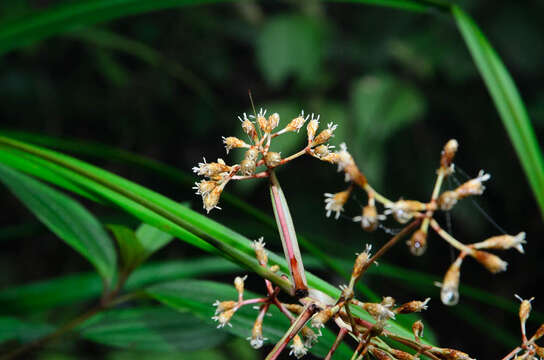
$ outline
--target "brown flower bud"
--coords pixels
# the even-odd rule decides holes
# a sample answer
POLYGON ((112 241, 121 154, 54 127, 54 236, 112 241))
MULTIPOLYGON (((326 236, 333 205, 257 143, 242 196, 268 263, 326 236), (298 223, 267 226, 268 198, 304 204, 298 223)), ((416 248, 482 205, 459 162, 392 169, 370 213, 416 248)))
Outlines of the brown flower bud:
POLYGON ((281 155, 277 152, 268 152, 265 156, 264 160, 265 160, 266 165, 269 167, 274 167, 279 165, 281 161, 281 155))
POLYGON ((439 197, 437 202, 438 204, 439 209, 445 211, 451 210, 455 205, 459 199, 459 195, 454 191, 444 191, 439 197))
POLYGON ((506 250, 511 248, 515 248, 517 250, 521 253, 524 253, 523 244, 526 243, 525 238, 525 232, 521 232, 514 236, 510 235, 503 235, 491 237, 481 242, 474 244, 473 247, 477 249, 497 249, 506 250))
POLYGON ((247 144, 243 141, 235 137, 223 137, 223 142, 225 145, 226 150, 227 154, 228 154, 231 149, 236 148, 249 147, 251 146, 247 144))
POLYGON ((376 359, 379 360, 393 360, 391 356, 386 352, 372 345, 371 344, 368 348, 369 353, 376 359))
POLYGON ((197 190, 196 193, 197 195, 201 195, 203 196, 207 194, 214 189, 217 185, 218 184, 214 181, 207 181, 206 180, 199 182, 195 182, 195 186, 192 188, 197 190))
POLYGON ((383 297, 382 300, 381 304, 388 308, 392 308, 395 304, 395 302, 396 302, 394 298, 390 296, 385 296, 387 297, 383 297))
POLYGON ((538 340, 544 336, 544 324, 541 324, 540 326, 533 336, 533 337, 535 341, 538 340))
POLYGON ((458 350, 445 348, 438 348, 434 347, 430 349, 429 350, 427 350, 436 355, 440 355, 441 358, 445 360, 475 360, 472 358, 467 354, 458 350))
POLYGON ((291 121, 284 129, 284 131, 298 132, 308 118, 309 117, 304 117, 304 112, 302 111, 300 116, 297 117, 292 120, 291 121))
POLYGON ((483 251, 475 250, 471 255, 479 262, 486 267, 489 272, 493 273, 497 273, 506 270, 508 263, 504 261, 499 257, 493 254, 483 251))
POLYGON ((279 125, 280 117, 278 113, 273 113, 273 114, 269 116, 268 121, 266 132, 270 132, 274 129, 279 125))
POLYGON ((208 214, 212 209, 217 208, 218 208, 217 205, 219 201, 223 188, 222 186, 216 186, 213 190, 203 195, 203 206, 206 210, 208 214))
POLYGON ((247 278, 247 275, 243 277, 236 277, 234 281, 234 285, 239 295, 242 295, 244 291, 244 283, 247 278))
POLYGON ((239 116, 238 119, 242 122, 241 126, 243 130, 250 138, 254 140, 257 139, 257 133, 254 124, 250 121, 245 113, 244 112, 243 117, 243 118, 239 116))
POLYGON ((249 176, 253 175, 256 169, 256 164, 255 160, 245 159, 240 163, 240 172, 242 175, 249 176))
POLYGON ((458 142, 454 139, 452 139, 447 142, 442 151, 440 165, 441 163, 441 168, 445 169, 449 169, 453 160, 454 157, 458 149, 458 142))
POLYGON ((423 337, 424 329, 424 325, 421 320, 417 320, 419 321, 414 322, 412 326, 412 331, 416 340, 417 340, 422 337, 423 337))
POLYGON ((482 183, 490 179, 490 174, 485 174, 483 170, 481 170, 476 178, 470 180, 466 182, 454 190, 458 195, 458 199, 462 199, 469 196, 474 195, 480 195, 484 193, 485 187, 482 183))
POLYGON ((368 205, 363 207, 361 216, 354 217, 353 220, 357 222, 361 222, 361 227, 366 231, 370 232, 375 231, 378 227, 379 222, 379 218, 376 207, 373 205, 368 205))
POLYGON ((327 129, 324 130, 319 133, 318 136, 313 139, 312 144, 313 146, 325 143, 325 142, 329 141, 330 138, 334 136, 333 133, 334 131, 337 127, 337 125, 334 125, 332 122, 327 125, 327 129))
POLYGON ((288 310, 294 313, 299 314, 303 311, 303 306, 298 304, 294 304, 286 303, 285 306, 288 310))
POLYGON ((389 310, 389 308, 381 304, 377 303, 363 303, 362 308, 367 311, 367 313, 377 320, 384 320, 393 319, 395 318, 395 314, 393 311, 389 310))
POLYGON ((523 331, 524 333, 525 331, 525 324, 530 315, 530 313, 532 309, 531 303, 534 298, 534 297, 530 299, 526 300, 522 299, 519 295, 515 295, 521 302, 519 309, 519 316, 523 331))
POLYGON ((308 142, 311 142, 314 138, 317 130, 319 126, 319 114, 316 119, 314 119, 314 115, 312 113, 312 118, 308 124, 307 127, 307 132, 308 142))
POLYGON ((544 347, 541 347, 535 344, 532 346, 534 346, 535 352, 540 358, 544 358, 544 347))
POLYGON ((225 301, 219 302, 221 301, 217 300, 212 305, 216 307, 215 314, 216 315, 225 311, 227 311, 233 309, 237 304, 237 302, 235 301, 225 301))
POLYGON ((406 303, 394 310, 398 314, 404 314, 418 312, 422 312, 420 311, 425 310, 429 307, 427 305, 430 300, 430 298, 428 298, 424 300, 426 301, 413 301, 406 303))
POLYGON ((451 306, 457 304, 459 299, 459 294, 458 290, 460 277, 460 268, 462 263, 463 257, 458 257, 451 265, 445 275, 441 287, 441 300, 443 304, 451 306))
POLYGON ((391 353, 395 359, 400 360, 416 360, 418 359, 416 356, 406 352, 399 350, 391 348, 391 349, 387 350, 391 353))
POLYGON ((256 254, 256 256, 260 265, 266 265, 268 261, 268 258, 265 249, 265 245, 266 245, 263 240, 263 236, 257 240, 253 241, 251 246, 254 250, 256 254))
POLYGON ((318 157, 318 158, 322 158, 325 157, 330 154, 329 147, 326 145, 320 145, 316 147, 315 147, 313 151, 314 151, 314 155, 318 157))
POLYGON ((364 252, 358 254, 357 258, 356 258, 351 276, 356 279, 360 276, 363 269, 368 263, 370 259, 371 255, 370 254, 371 248, 371 244, 367 244, 364 252))
POLYGON ((420 229, 413 233, 413 234, 410 240, 407 242, 409 246, 410 250, 411 253, 416 256, 420 256, 423 255, 426 250, 427 246, 427 232, 422 229, 420 229))
POLYGON ((259 151, 255 148, 249 148, 251 149, 247 150, 244 156, 244 159, 256 161, 258 157, 259 153, 259 151))

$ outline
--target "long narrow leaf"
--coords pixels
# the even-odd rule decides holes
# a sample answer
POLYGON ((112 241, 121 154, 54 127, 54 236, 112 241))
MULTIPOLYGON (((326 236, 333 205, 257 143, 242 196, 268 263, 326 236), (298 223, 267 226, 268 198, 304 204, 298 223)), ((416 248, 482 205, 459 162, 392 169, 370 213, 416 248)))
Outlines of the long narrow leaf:
POLYGON ((92 263, 103 278, 107 285, 111 285, 116 269, 116 254, 111 240, 96 218, 78 203, 67 196, 32 178, 0 164, 0 179, 27 207, 44 224, 61 239, 92 263))
POLYGON ((510 138, 513 144, 540 208, 544 217, 544 161, 526 109, 514 82, 499 57, 486 38, 471 18, 460 8, 460 7, 453 5, 452 12, 461 33, 489 91, 510 138))

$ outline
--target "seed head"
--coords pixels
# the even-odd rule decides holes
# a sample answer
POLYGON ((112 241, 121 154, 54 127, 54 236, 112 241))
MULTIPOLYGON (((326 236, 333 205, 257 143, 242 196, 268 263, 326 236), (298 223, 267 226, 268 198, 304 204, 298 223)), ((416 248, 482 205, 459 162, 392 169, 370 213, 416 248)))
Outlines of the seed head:
POLYGON ((333 132, 334 132, 337 127, 337 125, 336 125, 331 122, 327 125, 327 129, 324 130, 319 133, 318 136, 313 139, 312 145, 319 145, 329 141, 330 138, 334 136, 333 132))
POLYGON ((307 131, 308 143, 312 142, 319 126, 319 119, 320 115, 318 115, 315 119, 313 113, 310 121, 307 126, 307 131))
POLYGON ((307 351, 307 350, 304 345, 300 336, 299 335, 295 335, 292 342, 291 346, 291 350, 289 354, 289 355, 293 355, 298 359, 306 355, 307 351))
POLYGON ((426 250, 427 246, 427 232, 422 229, 420 229, 413 233, 413 234, 409 241, 407 242, 409 246, 410 250, 411 253, 416 256, 420 256, 423 255, 426 250))
POLYGON ((458 142, 454 139, 452 139, 447 142, 442 151, 441 156, 441 168, 445 169, 449 169, 452 163, 454 157, 458 149, 458 142))
POLYGON ((458 290, 460 277, 460 268, 462 263, 463 257, 458 257, 451 265, 445 275, 443 281, 441 285, 441 300, 443 304, 447 305, 452 306, 457 304, 459 299, 459 294, 458 290))
POLYGON ((240 164, 240 172, 241 174, 246 176, 250 176, 254 174, 256 169, 256 164, 255 160, 247 159, 246 157, 240 164))
POLYGON ((347 190, 333 194, 329 193, 324 193, 325 199, 325 204, 326 216, 329 217, 333 211, 335 214, 335 219, 338 219, 340 217, 340 213, 343 211, 343 207, 349 198, 351 191, 351 187, 347 189, 347 190))
POLYGON ((479 249, 497 249, 506 250, 512 248, 514 248, 523 254, 524 252, 523 246, 526 242, 526 236, 525 232, 521 232, 514 236, 510 235, 504 235, 496 236, 489 238, 484 241, 474 244, 474 248, 479 249))
POLYGON ((479 262, 486 267, 486 269, 492 273, 497 273, 506 270, 508 263, 504 261, 499 257, 493 254, 483 251, 476 250, 471 255, 479 262))
POLYGON ((418 312, 422 312, 420 311, 425 310, 429 307, 427 305, 430 300, 430 298, 428 298, 423 301, 413 301, 406 303, 394 310, 398 314, 404 314, 418 312))
POLYGON ((279 165, 281 161, 281 157, 280 153, 276 152, 268 152, 265 156, 264 158, 265 162, 268 167, 275 167, 279 165))

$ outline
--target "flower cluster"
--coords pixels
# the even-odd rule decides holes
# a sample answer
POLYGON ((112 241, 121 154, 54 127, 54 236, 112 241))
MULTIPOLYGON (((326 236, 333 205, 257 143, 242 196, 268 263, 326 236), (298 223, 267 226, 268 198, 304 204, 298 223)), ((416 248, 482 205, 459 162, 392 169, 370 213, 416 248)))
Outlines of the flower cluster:
POLYGON ((509 354, 505 356, 502 360, 518 359, 531 360, 544 359, 544 347, 535 343, 544 336, 544 324, 541 324, 535 333, 529 338, 527 337, 526 330, 526 323, 530 315, 532 308, 531 304, 534 298, 528 299, 523 299, 519 296, 515 295, 517 299, 521 302, 519 309, 519 316, 521 331, 521 337, 522 341, 521 345, 512 350, 509 354))

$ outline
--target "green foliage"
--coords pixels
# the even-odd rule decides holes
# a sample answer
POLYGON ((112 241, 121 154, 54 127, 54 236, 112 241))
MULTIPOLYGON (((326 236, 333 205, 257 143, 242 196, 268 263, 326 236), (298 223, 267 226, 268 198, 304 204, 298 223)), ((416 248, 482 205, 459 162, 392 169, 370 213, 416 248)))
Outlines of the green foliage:
POLYGON ((0 344, 9 341, 14 340, 22 343, 34 340, 48 334, 52 331, 52 327, 50 326, 34 322, 28 322, 12 317, 7 316, 5 317, 0 317, 0 344))
POLYGON ((28 208, 43 223, 54 233, 93 264, 107 285, 111 285, 115 274, 116 260, 116 254, 111 240, 96 218, 83 207, 67 196, 43 184, 4 165, 0 165, 0 179, 28 208))

